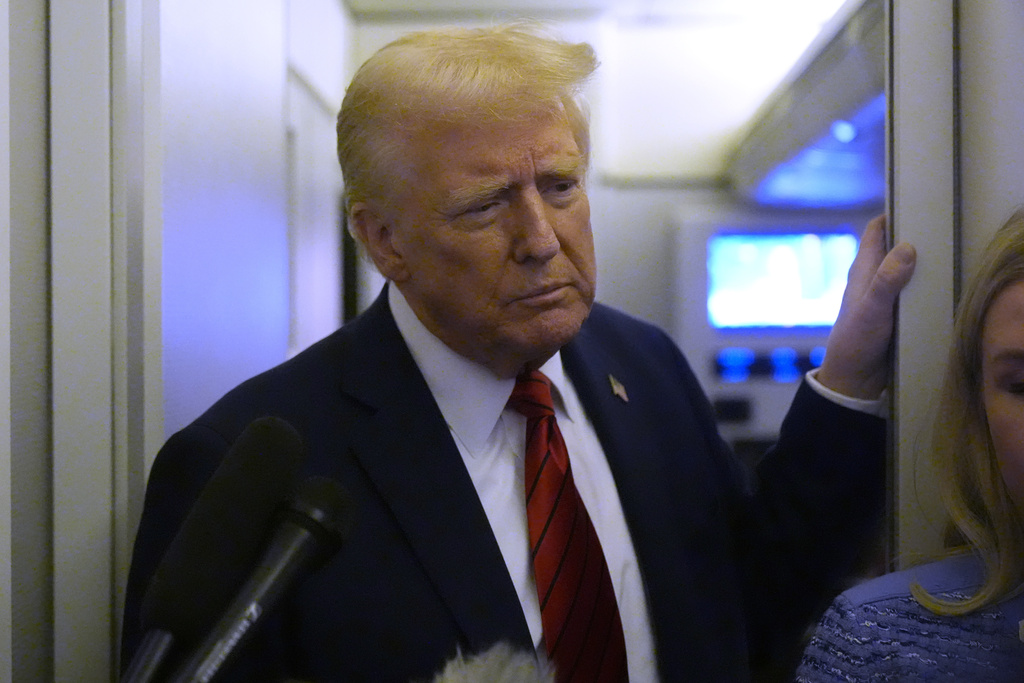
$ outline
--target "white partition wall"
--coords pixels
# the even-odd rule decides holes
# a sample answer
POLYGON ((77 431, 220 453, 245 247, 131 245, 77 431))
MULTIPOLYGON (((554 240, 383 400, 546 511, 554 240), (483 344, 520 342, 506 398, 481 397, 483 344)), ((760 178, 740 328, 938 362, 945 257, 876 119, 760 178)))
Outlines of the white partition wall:
POLYGON ((286 358, 288 327, 288 257, 285 146, 286 11, 283 0, 235 0, 210 3, 205 0, 161 2, 163 178, 163 325, 166 432, 174 432, 187 424, 234 385, 286 358))
POLYGON ((158 94, 158 7, 155 0, 119 0, 86 7, 69 0, 49 1, 49 177, 50 385, 52 418, 50 476, 52 496, 52 673, 54 680, 102 680, 116 677, 118 624, 126 568, 145 475, 145 453, 162 439, 160 337, 160 226, 158 94))
POLYGON ((120 615, 135 529, 141 510, 148 466, 164 438, 162 338, 162 149, 160 117, 160 9, 158 0, 123 0, 112 6, 111 29, 112 62, 111 75, 111 174, 114 181, 111 195, 112 367, 112 478, 113 506, 112 603, 114 612, 111 650, 117 670, 120 615))
POLYGON ((87 10, 70 1, 50 4, 50 46, 51 318, 53 445, 53 523, 54 677, 69 681, 73 671, 90 680, 110 679, 112 659, 94 654, 108 651, 114 620, 111 599, 113 542, 112 535, 112 400, 111 195, 110 7, 95 5, 87 10), (76 62, 89 65, 81 71, 70 66, 76 62))
POLYGON ((348 50, 350 46, 348 18, 339 8, 337 0, 303 0, 288 3, 287 152, 289 249, 290 253, 288 354, 293 355, 338 328, 342 321, 342 225, 340 204, 342 181, 336 150, 335 122, 348 78, 348 50))
POLYGON ((899 307, 893 427, 894 466, 893 483, 894 559, 897 565, 913 562, 940 549, 943 518, 929 471, 917 462, 926 455, 928 432, 935 413, 930 399, 935 396, 950 335, 954 290, 954 263, 958 219, 954 90, 955 1, 951 0, 890 0, 889 167, 890 177, 889 198, 894 239, 913 243, 918 251, 918 266, 913 280, 903 294, 899 307))
POLYGON ((47 98, 47 33, 45 0, 12 0, 4 3, 9 17, 6 55, 9 59, 8 140, 18 142, 8 147, 9 213, 6 266, 9 270, 8 332, 10 399, 8 469, 5 481, 10 497, 4 497, 5 515, 10 521, 10 551, 0 556, 0 562, 9 573, 9 601, 11 630, 4 632, 12 657, 2 660, 4 680, 48 680, 52 675, 52 608, 50 447, 48 277, 47 98))
MULTIPOLYGON (((10 150, 8 144, 1 144, 0 149, 0 234, 0 328, 3 332, 0 338, 0 433, 4 437, 0 447, 0 501, 9 501, 0 507, 0 559, 0 593, 0 680, 11 680, 13 676, 13 615, 11 594, 13 586, 12 577, 12 506, 8 503, 11 499, 11 417, 10 346, 10 225, 11 207, 10 176, 10 150)), ((10 141, 10 80, 8 76, 0 90, 0 136, 10 141)), ((0 72, 9 74, 10 66, 9 24, 0 27, 0 72)), ((3 14, 9 16, 9 4, 7 0, 1 0, 0 5, 3 14)))
POLYGON ((986 2, 960 2, 960 109, 963 240, 963 272, 966 277, 977 270, 981 249, 1014 209, 1024 206, 1024 4, 1018 0, 986 0, 986 2))
POLYGON ((931 474, 926 465, 929 429, 938 416, 933 401, 948 346, 952 317, 960 285, 978 269, 981 249, 1015 208, 1024 205, 1024 128, 1021 124, 1024 107, 1024 5, 1017 1, 967 2, 924 0, 890 1, 891 97, 890 200, 896 238, 913 242, 919 251, 918 270, 900 305, 894 413, 896 560, 903 565, 939 551, 945 520, 931 474))

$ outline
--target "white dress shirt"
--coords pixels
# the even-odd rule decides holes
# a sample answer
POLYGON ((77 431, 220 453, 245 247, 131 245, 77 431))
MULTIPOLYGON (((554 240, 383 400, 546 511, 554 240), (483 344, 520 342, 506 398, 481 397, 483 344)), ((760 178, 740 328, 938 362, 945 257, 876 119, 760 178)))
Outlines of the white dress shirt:
MULTIPOLYGON (((525 498, 524 469, 526 418, 506 406, 516 381, 497 378, 491 371, 452 351, 422 325, 396 287, 390 286, 389 301, 394 318, 445 419, 480 498, 516 590, 534 642, 542 643, 541 613, 530 558, 525 498)), ((605 554, 622 620, 630 680, 639 683, 658 681, 650 619, 637 559, 613 478, 601 445, 565 373, 558 353, 539 369, 552 381, 556 417, 570 456, 575 484, 591 518, 605 554)))

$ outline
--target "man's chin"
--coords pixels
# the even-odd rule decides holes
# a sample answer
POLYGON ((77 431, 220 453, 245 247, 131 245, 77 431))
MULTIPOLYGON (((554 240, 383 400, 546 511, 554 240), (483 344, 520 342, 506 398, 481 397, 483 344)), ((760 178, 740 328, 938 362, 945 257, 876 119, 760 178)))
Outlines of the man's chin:
POLYGON ((588 310, 582 314, 578 311, 572 312, 562 311, 549 313, 538 317, 521 337, 521 348, 528 353, 532 352, 539 356, 545 355, 549 357, 574 338, 579 332, 586 317, 588 310))
POLYGON ((579 303, 574 306, 551 309, 520 318, 506 321, 486 346, 491 350, 484 364, 501 376, 513 376, 526 367, 536 368, 556 353, 577 335, 589 312, 589 307, 579 303))

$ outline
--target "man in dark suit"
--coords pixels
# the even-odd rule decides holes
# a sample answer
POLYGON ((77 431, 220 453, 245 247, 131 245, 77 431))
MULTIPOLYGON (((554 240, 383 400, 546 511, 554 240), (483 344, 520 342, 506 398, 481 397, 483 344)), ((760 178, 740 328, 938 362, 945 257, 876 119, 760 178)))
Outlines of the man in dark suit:
POLYGON ((203 485, 247 423, 268 414, 294 424, 307 446, 304 475, 322 474, 342 482, 358 503, 356 527, 340 552, 292 592, 227 671, 230 680, 403 681, 428 678, 458 653, 471 654, 503 641, 525 651, 550 642, 535 587, 523 491, 526 418, 505 407, 518 377, 538 368, 552 381, 555 417, 568 448, 576 485, 602 547, 622 624, 629 677, 635 681, 743 681, 755 665, 790 643, 842 579, 876 523, 884 480, 884 421, 871 413, 886 383, 886 357, 895 299, 913 271, 914 251, 903 244, 886 255, 882 223, 876 220, 865 232, 824 366, 800 388, 777 445, 752 474, 744 470, 718 435, 710 406, 682 355, 662 331, 594 302, 596 274, 585 180, 589 148, 586 118, 576 100, 581 85, 597 66, 591 49, 507 28, 416 34, 387 46, 360 69, 346 95, 337 125, 350 228, 389 285, 361 317, 286 363, 240 385, 167 443, 154 463, 134 554, 125 613, 124 659, 137 648, 139 604, 148 580, 203 485))

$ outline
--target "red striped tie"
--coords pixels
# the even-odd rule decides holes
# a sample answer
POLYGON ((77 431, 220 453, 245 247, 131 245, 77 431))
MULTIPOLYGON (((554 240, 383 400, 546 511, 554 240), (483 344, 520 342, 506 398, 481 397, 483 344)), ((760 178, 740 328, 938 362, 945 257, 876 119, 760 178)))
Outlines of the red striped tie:
POLYGON ((555 664, 558 682, 619 682, 628 680, 623 632, 609 573, 596 533, 574 484, 566 447, 555 420, 548 377, 534 370, 518 378, 508 406, 527 417, 525 477, 528 522, 535 577, 541 609, 544 638, 549 657, 555 664))

